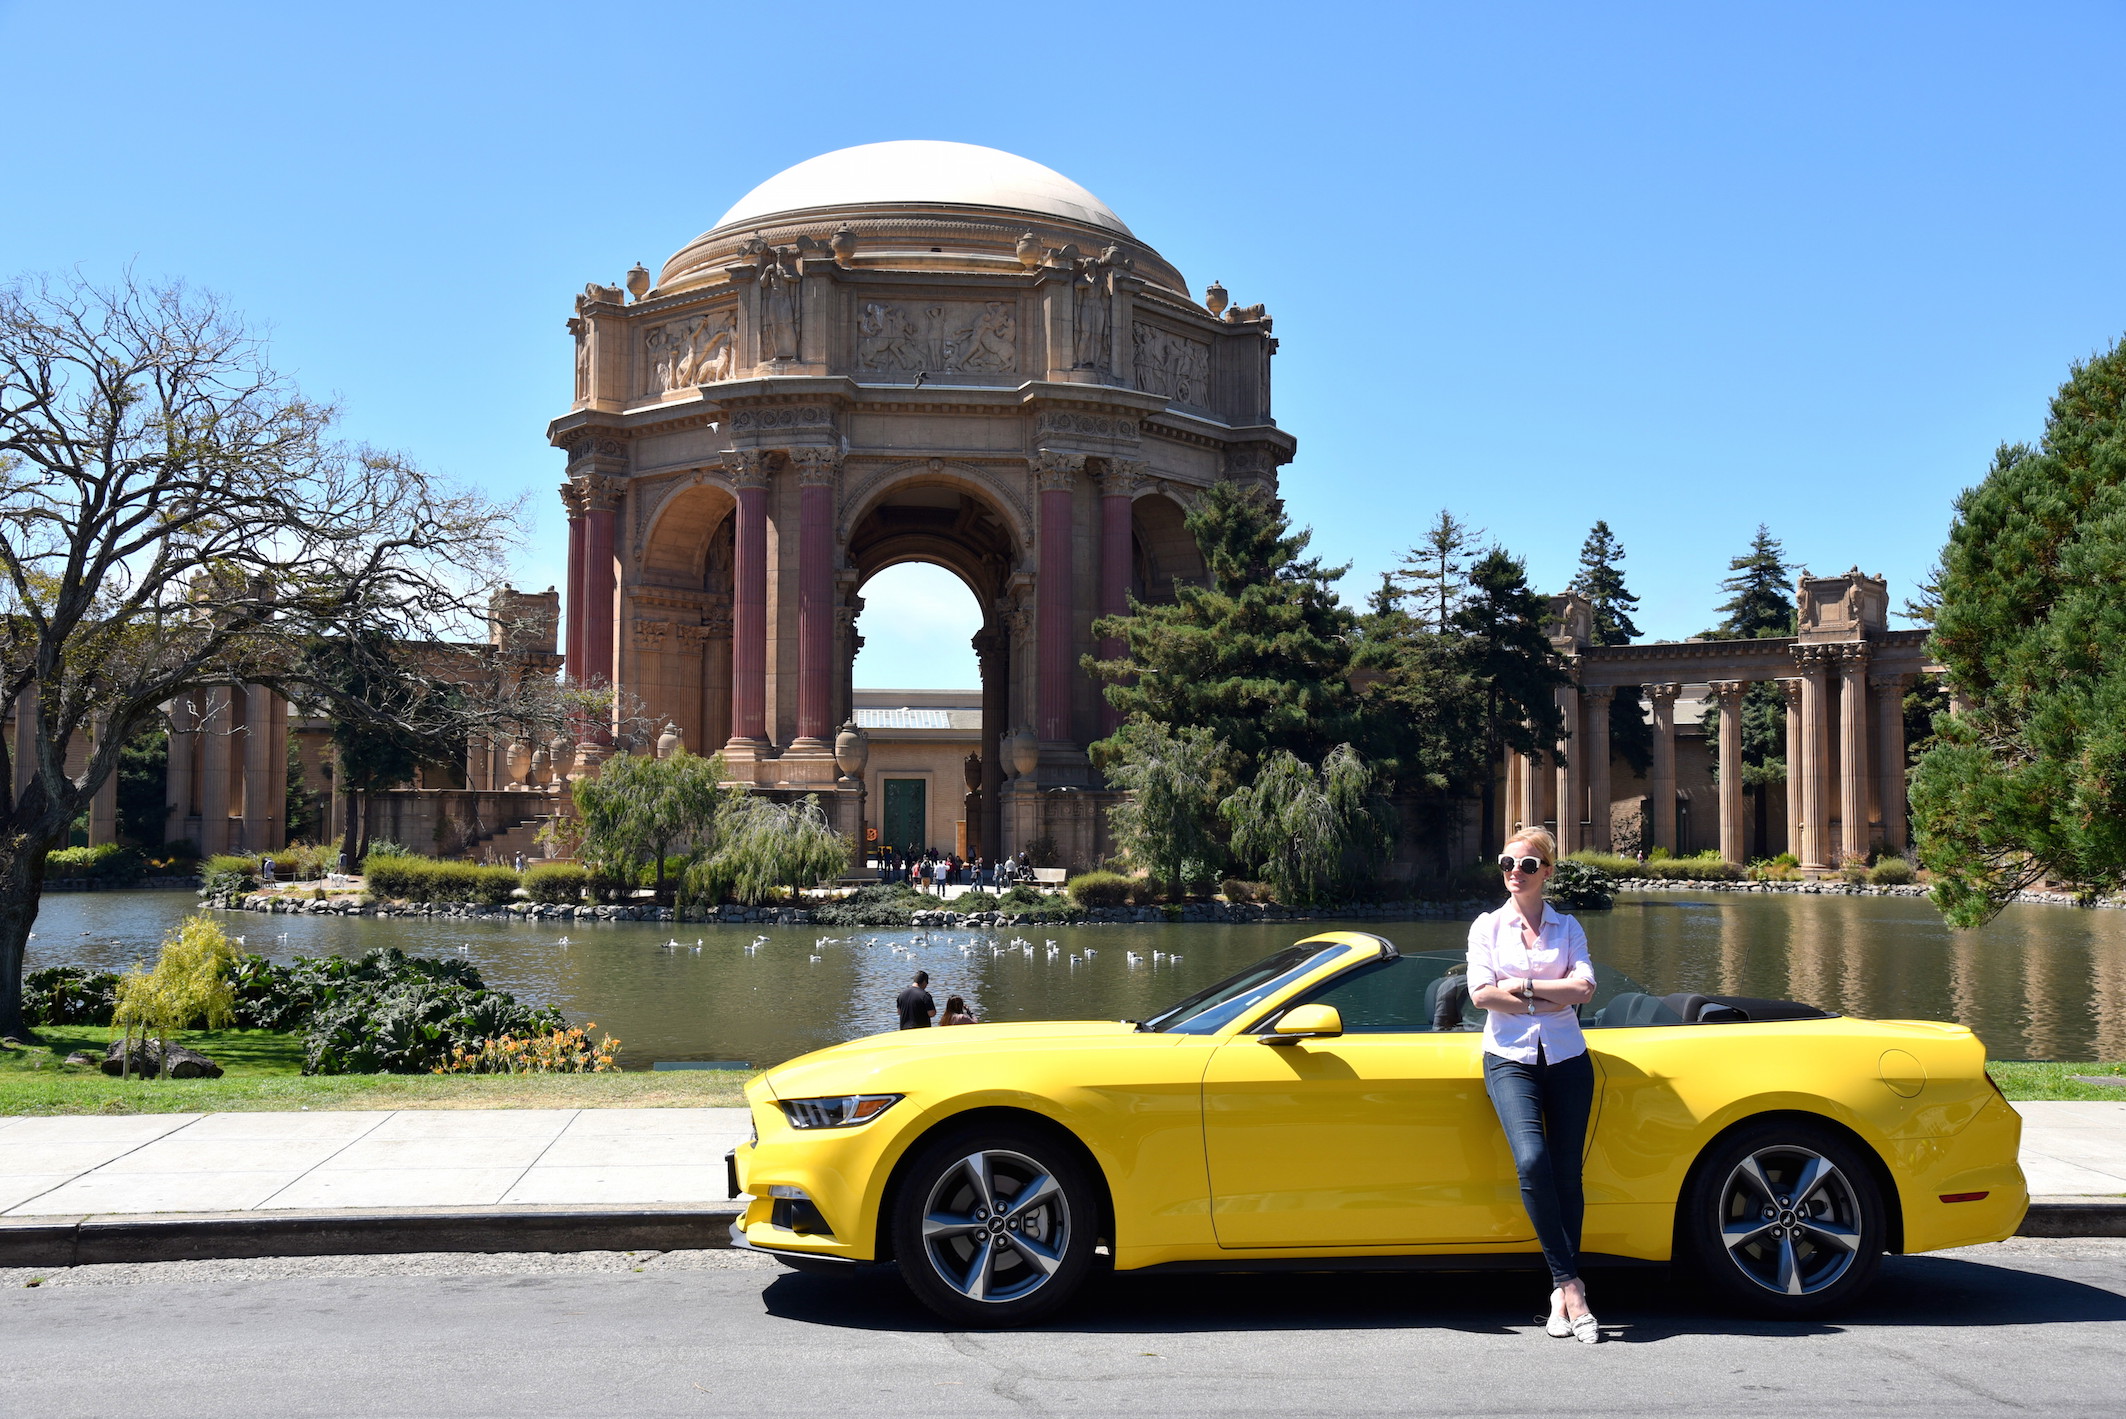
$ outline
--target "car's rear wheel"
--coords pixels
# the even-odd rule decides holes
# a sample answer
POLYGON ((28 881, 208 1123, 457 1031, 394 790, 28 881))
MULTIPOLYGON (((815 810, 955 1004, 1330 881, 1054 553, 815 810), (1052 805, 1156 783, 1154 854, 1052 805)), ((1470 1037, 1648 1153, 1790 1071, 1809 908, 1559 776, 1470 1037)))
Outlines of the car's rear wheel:
POLYGON ((1092 1266, 1100 1215, 1092 1180, 1074 1149, 1039 1129, 997 1123, 956 1130, 921 1145, 899 1181, 892 1220, 894 1250, 904 1279, 919 1299, 954 1325, 978 1328, 1024 1325, 1051 1313, 1080 1288, 1092 1266))
POLYGON ((1698 1161, 1684 1192, 1677 1224, 1682 1253, 1717 1296, 1749 1312, 1776 1318, 1822 1315, 1853 1301, 1874 1282, 1889 1235, 1887 1208, 1870 1166, 1860 1149, 1840 1132, 1800 1119, 1771 1119, 1731 1132, 1698 1161))

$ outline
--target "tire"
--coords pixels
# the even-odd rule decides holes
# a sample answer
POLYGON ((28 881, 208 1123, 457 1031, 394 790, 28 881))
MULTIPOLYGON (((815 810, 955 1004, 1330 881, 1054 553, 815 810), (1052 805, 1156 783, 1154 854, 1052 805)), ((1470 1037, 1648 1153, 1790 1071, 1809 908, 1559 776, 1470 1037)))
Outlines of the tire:
POLYGON ((919 1300, 955 1327, 983 1329, 1024 1326, 1051 1314, 1080 1289, 1092 1269, 1100 1219, 1097 1189, 1078 1154, 1055 1136, 1034 1128, 998 1123, 951 1131, 921 1145, 898 1181, 891 1220, 894 1250, 903 1278, 919 1300))
POLYGON ((1737 1309, 1771 1318, 1805 1318, 1830 1313, 1857 1300, 1875 1280, 1889 1236, 1888 1210, 1864 1150, 1841 1132, 1798 1118, 1765 1120, 1732 1130, 1700 1158, 1686 1184, 1677 1219, 1678 1254, 1718 1299, 1737 1309))

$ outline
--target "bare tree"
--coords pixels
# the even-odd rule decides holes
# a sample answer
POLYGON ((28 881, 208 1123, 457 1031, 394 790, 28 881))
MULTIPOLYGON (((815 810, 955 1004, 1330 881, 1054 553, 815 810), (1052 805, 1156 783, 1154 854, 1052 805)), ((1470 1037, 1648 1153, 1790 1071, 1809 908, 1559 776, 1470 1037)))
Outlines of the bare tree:
MULTIPOLYGON (((346 715, 449 714, 468 733, 532 689, 504 674, 485 678, 506 693, 353 702, 311 670, 319 643, 355 646, 434 638, 439 629, 469 625, 500 570, 518 510, 455 487, 396 456, 334 439, 335 407, 310 401, 268 365, 262 341, 214 298, 178 285, 149 285, 129 277, 107 290, 73 277, 30 277, 0 288, 0 707, 19 719, 13 742, 0 744, 0 1036, 26 1036, 20 996, 25 945, 37 913, 45 860, 116 768, 121 744, 167 705, 219 684, 258 683, 346 715), (89 747, 71 774, 68 759, 84 739, 89 747)), ((451 724, 395 722, 409 734, 436 735, 451 724)))

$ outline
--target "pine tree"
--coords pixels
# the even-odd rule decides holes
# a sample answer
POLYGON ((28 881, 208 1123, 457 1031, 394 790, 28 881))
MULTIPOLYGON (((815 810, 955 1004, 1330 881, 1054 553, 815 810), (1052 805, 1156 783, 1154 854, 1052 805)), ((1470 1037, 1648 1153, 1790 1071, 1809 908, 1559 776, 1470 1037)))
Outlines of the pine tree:
POLYGON ((1552 750, 1564 729, 1554 691, 1571 682, 1542 629, 1547 604, 1528 587, 1524 563, 1496 546, 1471 565, 1468 594, 1452 618, 1452 629, 1461 634, 1461 657, 1478 703, 1485 768, 1481 790, 1482 836, 1488 852, 1498 844, 1497 781, 1503 755, 1508 750, 1525 754, 1552 750))
POLYGON ((1438 634, 1447 631, 1451 617, 1468 591, 1470 562, 1478 555, 1483 529, 1471 529, 1444 508, 1418 544, 1406 553, 1397 577, 1407 585, 1413 614, 1428 629, 1438 634))
POLYGON ((1130 613, 1096 621, 1094 635, 1122 639, 1125 653, 1117 661, 1086 661, 1088 670, 1109 682, 1105 695, 1124 715, 1171 727, 1203 727, 1234 751, 1236 775, 1245 780, 1269 751, 1282 748, 1312 763, 1353 736, 1356 695, 1348 681, 1358 621, 1337 597, 1335 583, 1345 572, 1304 555, 1311 533, 1291 530, 1281 502, 1259 491, 1214 483, 1185 521, 1206 562, 1205 585, 1177 584, 1175 602, 1156 606, 1132 601, 1130 613))
MULTIPOLYGON (((1640 601, 1625 585, 1621 564, 1626 554, 1604 519, 1596 521, 1580 551, 1580 568, 1569 588, 1587 599, 1592 607, 1595 644, 1603 646, 1627 645, 1643 634, 1631 617, 1640 601)), ((1610 720, 1611 752, 1642 776, 1650 770, 1652 756, 1652 729, 1641 702, 1641 686, 1623 686, 1614 691, 1610 720)))
POLYGON ((1638 609, 1639 599, 1626 588, 1621 565, 1625 555, 1622 545, 1614 536, 1606 521, 1597 520, 1584 542, 1579 555, 1579 569, 1568 588, 1585 598, 1592 606, 1595 644, 1609 646, 1630 644, 1642 634, 1630 615, 1638 609))
POLYGON ((1720 639, 1753 639, 1795 635, 1794 574, 1784 559, 1782 544, 1760 523, 1747 553, 1730 560, 1731 576, 1720 584, 1731 598, 1718 608, 1724 618, 1709 634, 1720 639))
POLYGON ((1943 555, 1932 643, 1963 706, 1959 713, 1935 717, 1937 741, 1918 761, 1912 783, 1912 816, 1919 856, 1936 875, 1935 900, 1953 925, 1975 926, 2036 879, 2055 878, 2090 896, 2126 888, 2126 598, 2118 593, 2126 578, 2126 340, 2073 369, 2054 398, 2039 447, 2003 449, 1984 481, 1961 495, 1943 555))

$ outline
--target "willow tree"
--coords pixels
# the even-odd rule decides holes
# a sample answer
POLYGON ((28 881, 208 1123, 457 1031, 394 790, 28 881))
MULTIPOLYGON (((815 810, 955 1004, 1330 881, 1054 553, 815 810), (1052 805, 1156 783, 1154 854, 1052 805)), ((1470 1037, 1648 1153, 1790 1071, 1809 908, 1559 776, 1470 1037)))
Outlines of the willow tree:
MULTIPOLYGON (((304 672, 305 649, 318 643, 425 640, 475 617, 514 535, 512 510, 455 487, 398 456, 335 439, 336 408, 306 398, 268 364, 262 342, 211 295, 127 279, 103 289, 76 278, 24 278, 0 288, 0 707, 19 727, 0 744, 0 1036, 28 1037, 22 1013, 22 966, 42 887, 45 859, 119 766, 122 747, 173 702, 202 702, 212 686, 258 683, 342 715, 392 714, 348 703, 304 672)), ((493 696, 472 694, 464 702, 508 714, 493 696)), ((434 733, 445 726, 400 723, 405 732, 434 733)))

